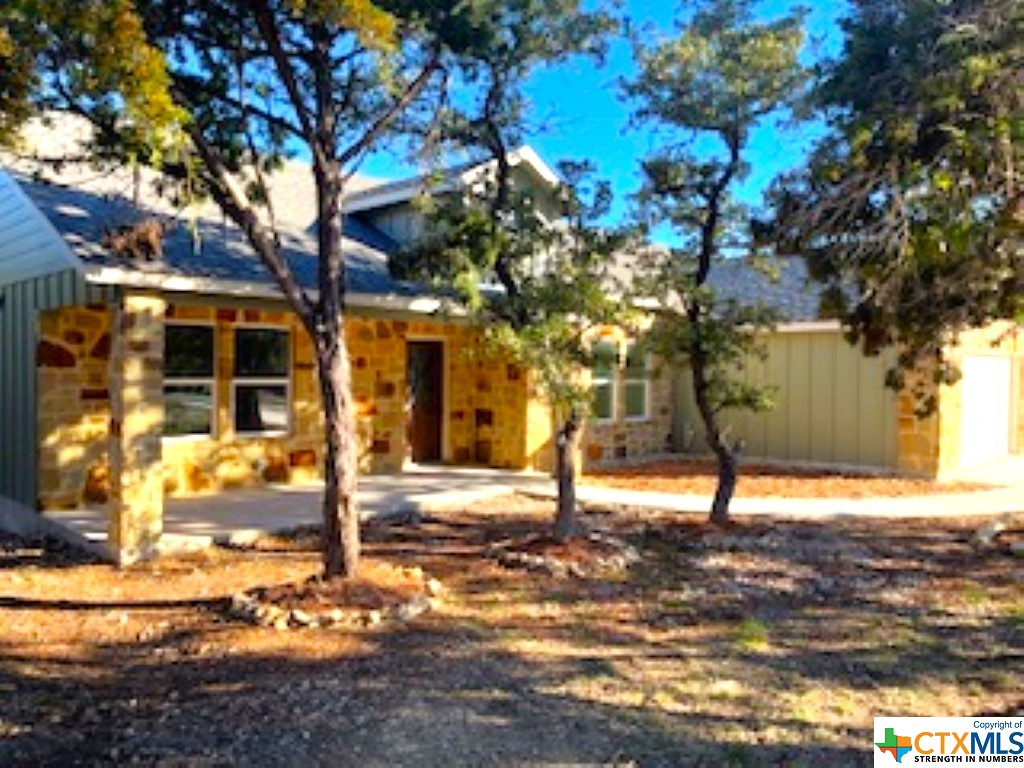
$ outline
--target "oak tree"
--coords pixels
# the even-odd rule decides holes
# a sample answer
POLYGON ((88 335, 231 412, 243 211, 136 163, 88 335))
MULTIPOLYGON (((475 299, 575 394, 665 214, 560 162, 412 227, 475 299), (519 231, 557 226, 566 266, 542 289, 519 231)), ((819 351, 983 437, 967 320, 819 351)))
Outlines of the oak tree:
POLYGON ((749 256, 753 248, 748 226, 749 214, 736 198, 736 189, 750 171, 748 152, 753 130, 788 107, 798 94, 805 77, 798 57, 803 39, 801 12, 773 21, 756 21, 747 0, 720 0, 699 4, 691 17, 681 22, 674 37, 653 43, 637 42, 638 75, 624 86, 635 105, 633 121, 656 131, 658 147, 642 161, 643 185, 639 197, 641 217, 648 226, 668 225, 676 243, 654 267, 656 289, 664 309, 658 346, 665 356, 687 364, 707 446, 718 461, 718 482, 710 514, 711 521, 724 525, 737 479, 737 455, 720 422, 721 410, 738 407, 762 409, 769 405, 768 392, 742 382, 737 367, 756 345, 757 332, 769 326, 775 317, 768 308, 723 300, 716 293, 710 277, 720 259, 749 256))
POLYGON ((828 132, 815 147, 807 166, 782 181, 774 192, 776 219, 764 232, 787 249, 804 255, 812 274, 827 285, 825 310, 843 321, 851 339, 872 354, 888 346, 896 347, 898 363, 889 376, 890 387, 904 387, 909 371, 929 370, 932 378, 915 378, 922 413, 935 407, 935 385, 955 380, 959 373, 943 354, 959 331, 1024 314, 1024 184, 1021 173, 1024 150, 1024 6, 1014 0, 957 0, 948 4, 924 0, 860 0, 843 23, 845 42, 840 56, 823 66, 811 102, 827 121, 828 132))
POLYGON ((201 188, 240 229, 313 340, 326 425, 325 492, 323 506, 324 573, 328 577, 357 575, 360 552, 359 519, 356 503, 357 451, 350 364, 345 342, 345 272, 342 202, 346 186, 362 160, 396 131, 430 119, 459 71, 461 57, 484 49, 495 32, 488 2, 372 0, 89 0, 61 4, 38 0, 9 0, 0 14, 0 54, 6 65, 0 79, 0 130, 7 132, 35 110, 65 110, 90 120, 96 131, 91 150, 110 159, 157 163, 168 177, 187 177, 201 188), (268 192, 268 176, 285 155, 298 151, 308 157, 316 190, 318 277, 315 293, 301 284, 282 250, 268 192))

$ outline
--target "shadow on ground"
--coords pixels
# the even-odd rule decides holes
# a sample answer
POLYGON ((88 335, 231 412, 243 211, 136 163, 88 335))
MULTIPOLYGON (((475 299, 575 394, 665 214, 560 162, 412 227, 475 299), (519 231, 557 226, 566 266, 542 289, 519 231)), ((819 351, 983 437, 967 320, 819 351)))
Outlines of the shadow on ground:
MULTIPOLYGON (((612 525, 642 548, 645 561, 625 578, 609 581, 556 580, 537 574, 506 571, 484 557, 486 547, 536 530, 539 518, 527 514, 490 518, 485 526, 464 515, 445 515, 413 527, 373 526, 366 533, 368 552, 436 573, 450 592, 441 610, 406 627, 352 636, 316 629, 267 642, 267 629, 241 627, 226 615, 224 594, 203 599, 82 601, 67 593, 51 599, 0 595, 0 622, 25 622, 53 612, 144 612, 155 632, 58 647, 58 636, 15 643, 0 629, 0 764, 80 764, 413 765, 422 766, 632 762, 644 766, 805 764, 860 765, 869 759, 872 714, 1014 714, 1024 707, 1016 687, 1023 673, 1022 612, 1011 604, 1021 584, 1011 561, 972 550, 962 529, 915 526, 880 532, 856 523, 758 525, 715 534, 692 522, 667 524, 595 518, 597 527, 612 525)), ((309 536, 260 557, 315 559, 309 536)))

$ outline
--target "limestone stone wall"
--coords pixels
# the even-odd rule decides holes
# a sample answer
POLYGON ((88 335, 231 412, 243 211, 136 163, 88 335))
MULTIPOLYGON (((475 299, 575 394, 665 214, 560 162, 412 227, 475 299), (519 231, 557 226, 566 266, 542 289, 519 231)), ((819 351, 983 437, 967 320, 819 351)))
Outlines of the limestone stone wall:
POLYGON ((431 332, 440 332, 446 342, 448 407, 448 453, 445 459, 456 464, 477 464, 501 468, 520 469, 530 466, 527 451, 526 429, 528 378, 518 367, 483 352, 478 343, 478 332, 469 327, 450 325, 437 327, 427 323, 413 323, 409 332, 419 338, 428 338, 431 332))
POLYGON ((110 405, 107 383, 111 341, 110 332, 110 313, 105 305, 91 305, 77 308, 42 312, 39 323, 40 339, 37 350, 38 430, 39 504, 41 508, 74 508, 83 503, 106 503, 108 491, 108 444, 110 405))
POLYGON ((121 565, 153 557, 163 529, 162 433, 164 423, 163 358, 166 301, 159 295, 127 293, 114 306, 112 316, 113 329, 109 370, 110 408, 109 439, 110 509, 108 532, 109 549, 121 565))
POLYGON ((923 374, 919 374, 915 377, 909 377, 907 389, 899 393, 897 405, 898 411, 898 443, 897 466, 900 470, 909 474, 931 477, 938 476, 940 464, 943 422, 946 421, 946 431, 949 432, 949 419, 945 418, 946 410, 955 403, 959 408, 959 394, 954 392, 952 387, 943 387, 939 394, 940 406, 932 415, 922 418, 916 414, 917 402, 911 391, 914 384, 923 374))
MULTIPOLYGON (((587 425, 582 439, 583 467, 584 471, 592 468, 646 455, 667 452, 671 446, 673 396, 669 373, 661 366, 656 364, 651 367, 649 385, 649 408, 647 417, 643 419, 628 419, 625 414, 626 404, 624 395, 617 396, 614 419, 606 421, 591 420, 587 425)), ((625 378, 624 370, 619 369, 616 374, 619 393, 624 392, 625 378)))
POLYGON ((215 374, 216 428, 213 437, 180 437, 164 439, 165 491, 171 495, 188 495, 269 482, 300 482, 320 477, 322 456, 322 419, 313 350, 308 336, 293 314, 282 310, 220 307, 180 304, 168 306, 167 322, 210 324, 215 328, 215 374), (289 330, 292 361, 290 382, 292 406, 290 435, 280 437, 242 436, 235 434, 232 411, 232 385, 235 361, 234 334, 236 328, 246 326, 273 327, 289 330))
POLYGON ((1013 449, 1016 453, 1020 454, 1024 453, 1024 354, 1017 361, 1015 372, 1015 379, 1014 383, 1015 393, 1015 410, 1014 414, 1015 432, 1013 445, 1013 449))
MULTIPOLYGON (((299 482, 320 478, 323 455, 323 429, 314 351, 308 335, 291 313, 282 310, 214 307, 183 303, 166 306, 166 322, 210 324, 215 330, 216 430, 212 437, 165 438, 162 442, 164 488, 169 495, 188 495, 269 482, 299 482), (247 437, 234 434, 231 408, 235 327, 247 325, 284 327, 290 330, 292 355, 292 431, 287 437, 247 437)), ((360 465, 363 472, 399 472, 408 458, 406 414, 406 339, 441 341, 446 349, 444 455, 446 462, 519 469, 531 466, 531 453, 540 453, 551 432, 543 429, 531 449, 527 436, 527 377, 515 366, 484 356, 478 349, 477 332, 465 325, 431 320, 414 321, 357 317, 347 320, 347 338, 352 365, 361 450, 360 465)), ((110 396, 108 389, 111 312, 106 306, 99 305, 44 312, 40 324, 39 363, 41 508, 64 508, 108 502, 110 494, 109 446, 110 396)))

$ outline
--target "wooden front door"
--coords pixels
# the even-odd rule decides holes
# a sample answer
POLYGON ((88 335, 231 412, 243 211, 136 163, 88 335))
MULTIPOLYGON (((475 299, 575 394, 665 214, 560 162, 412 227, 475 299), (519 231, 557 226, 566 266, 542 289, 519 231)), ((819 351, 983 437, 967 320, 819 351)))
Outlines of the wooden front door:
POLYGON ((409 415, 409 439, 412 461, 420 463, 442 460, 443 377, 444 350, 443 342, 423 341, 410 341, 407 345, 407 392, 409 415))

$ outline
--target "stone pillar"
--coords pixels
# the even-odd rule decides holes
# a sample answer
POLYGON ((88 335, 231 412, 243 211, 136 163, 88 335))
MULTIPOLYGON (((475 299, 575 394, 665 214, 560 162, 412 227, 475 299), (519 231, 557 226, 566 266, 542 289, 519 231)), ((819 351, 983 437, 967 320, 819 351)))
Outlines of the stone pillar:
POLYGON ((108 540, 111 553, 122 566, 153 557, 162 531, 164 498, 161 440, 164 422, 163 373, 165 301, 160 296, 126 292, 113 306, 109 382, 111 416, 109 433, 110 447, 110 498, 108 540))

